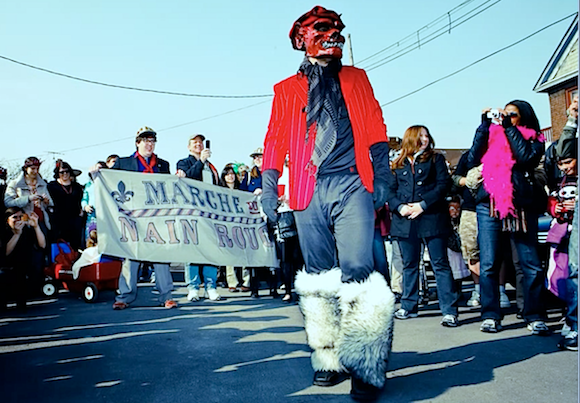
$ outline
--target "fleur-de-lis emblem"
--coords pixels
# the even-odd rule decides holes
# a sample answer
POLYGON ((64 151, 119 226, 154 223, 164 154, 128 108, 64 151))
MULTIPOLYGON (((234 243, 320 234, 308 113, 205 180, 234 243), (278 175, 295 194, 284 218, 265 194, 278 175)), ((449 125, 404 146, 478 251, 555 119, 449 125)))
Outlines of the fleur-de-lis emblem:
POLYGON ((119 181, 117 189, 119 190, 112 192, 111 191, 111 196, 118 202, 123 203, 128 201, 134 196, 134 192, 129 190, 126 190, 126 187, 123 181, 119 181))

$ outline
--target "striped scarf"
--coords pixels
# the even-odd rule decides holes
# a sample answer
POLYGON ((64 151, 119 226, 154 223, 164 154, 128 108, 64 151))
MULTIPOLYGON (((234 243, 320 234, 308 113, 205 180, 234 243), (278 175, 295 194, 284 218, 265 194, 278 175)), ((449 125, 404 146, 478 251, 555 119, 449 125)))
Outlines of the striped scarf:
POLYGON ((336 78, 342 66, 340 60, 334 60, 324 67, 316 63, 311 63, 308 58, 305 58, 298 71, 308 77, 308 89, 307 124, 306 143, 311 135, 315 135, 315 143, 311 161, 314 166, 319 167, 336 145, 338 122, 338 116, 337 105, 333 105, 330 101, 328 93, 331 89, 331 80, 336 78))

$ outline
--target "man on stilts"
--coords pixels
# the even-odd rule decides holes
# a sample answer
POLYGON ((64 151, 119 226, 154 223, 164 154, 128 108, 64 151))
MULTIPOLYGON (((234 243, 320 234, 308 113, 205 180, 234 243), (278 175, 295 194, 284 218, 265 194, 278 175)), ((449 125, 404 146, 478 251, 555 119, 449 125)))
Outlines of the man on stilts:
POLYGON ((374 209, 384 205, 387 197, 387 181, 389 176, 388 141, 381 111, 365 72, 357 68, 341 65, 342 49, 345 40, 341 34, 344 24, 336 12, 317 6, 297 19, 289 33, 294 48, 305 52, 305 58, 297 74, 276 85, 271 119, 265 141, 262 206, 270 221, 276 221, 277 183, 287 155, 289 160, 290 206, 294 211, 300 244, 305 261, 305 269, 297 274, 295 286, 299 296, 309 345, 313 350, 311 361, 315 372, 313 384, 321 386, 332 386, 352 377, 352 399, 368 401, 376 399, 385 382, 393 331, 394 296, 381 274, 373 270, 372 244, 374 229, 374 209))

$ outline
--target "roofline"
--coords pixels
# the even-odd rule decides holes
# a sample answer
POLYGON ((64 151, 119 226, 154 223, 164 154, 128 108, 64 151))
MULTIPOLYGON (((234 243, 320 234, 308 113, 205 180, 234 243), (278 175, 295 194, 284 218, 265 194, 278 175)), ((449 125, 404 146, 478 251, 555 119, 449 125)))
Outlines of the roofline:
POLYGON ((533 88, 533 91, 538 92, 542 92, 551 87, 553 83, 555 85, 568 79, 572 76, 577 75, 577 71, 564 79, 547 85, 548 79, 556 67, 556 61, 560 59, 570 44, 572 40, 578 31, 578 13, 576 16, 563 37, 559 44, 537 81, 533 88))

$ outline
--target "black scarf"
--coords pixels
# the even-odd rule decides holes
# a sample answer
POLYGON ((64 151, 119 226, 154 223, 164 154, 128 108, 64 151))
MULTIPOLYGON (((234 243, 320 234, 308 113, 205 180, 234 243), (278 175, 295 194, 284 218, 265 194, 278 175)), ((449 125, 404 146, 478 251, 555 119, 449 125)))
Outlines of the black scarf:
POLYGON ((342 66, 340 59, 333 60, 326 66, 311 63, 306 57, 298 70, 308 78, 308 86, 307 123, 306 142, 311 134, 316 130, 316 140, 311 161, 318 168, 336 145, 338 124, 338 116, 337 105, 333 105, 327 92, 331 90, 332 80, 338 80, 338 73, 342 66))

